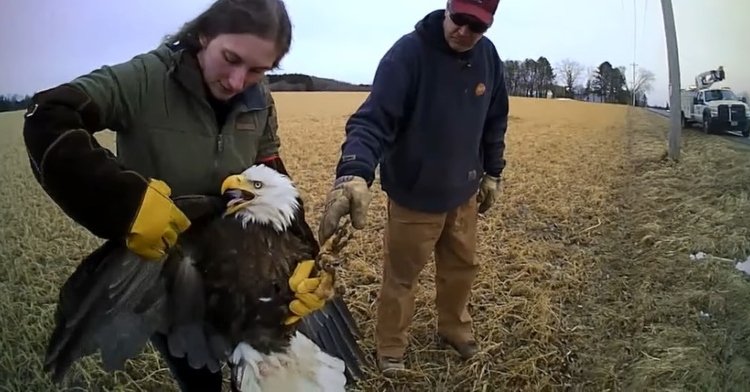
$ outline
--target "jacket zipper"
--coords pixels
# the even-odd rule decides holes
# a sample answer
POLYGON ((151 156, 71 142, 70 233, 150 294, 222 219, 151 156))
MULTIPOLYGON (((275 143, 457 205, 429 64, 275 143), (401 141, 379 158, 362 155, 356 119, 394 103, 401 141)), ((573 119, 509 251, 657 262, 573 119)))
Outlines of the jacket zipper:
POLYGON ((214 168, 218 170, 219 159, 220 155, 223 151, 224 144, 223 141, 223 136, 220 130, 219 132, 216 139, 216 152, 214 162, 214 168))
POLYGON ((216 138, 215 150, 214 157, 214 166, 213 175, 220 183, 223 179, 219 178, 219 163, 220 157, 224 149, 224 142, 223 138, 222 129, 218 128, 218 124, 217 126, 218 132, 216 138))
POLYGON ((207 107, 213 121, 214 127, 217 133, 215 140, 215 144, 213 164, 213 176, 217 181, 221 181, 218 171, 219 167, 219 160, 220 156, 224 149, 224 143, 222 131, 222 128, 216 119, 216 115, 211 105, 207 102, 203 102, 207 107))

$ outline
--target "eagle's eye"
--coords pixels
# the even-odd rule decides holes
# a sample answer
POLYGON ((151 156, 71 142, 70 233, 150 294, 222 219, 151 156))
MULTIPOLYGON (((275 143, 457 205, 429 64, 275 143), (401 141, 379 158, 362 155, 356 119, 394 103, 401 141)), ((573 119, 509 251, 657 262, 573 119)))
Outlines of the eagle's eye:
POLYGON ((253 184, 254 188, 257 189, 258 189, 262 188, 263 184, 263 183, 258 181, 254 181, 253 184))

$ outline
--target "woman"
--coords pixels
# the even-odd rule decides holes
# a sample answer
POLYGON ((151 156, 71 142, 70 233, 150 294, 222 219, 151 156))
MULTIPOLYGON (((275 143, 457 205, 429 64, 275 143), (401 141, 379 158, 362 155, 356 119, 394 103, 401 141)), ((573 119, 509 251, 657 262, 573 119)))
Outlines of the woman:
MULTIPOLYGON (((218 194, 222 179, 260 161, 286 174, 279 152, 276 111, 269 89, 262 80, 265 72, 275 68, 289 51, 292 33, 290 20, 282 0, 219 0, 154 50, 117 65, 103 67, 59 86, 36 94, 25 117, 24 137, 34 175, 47 193, 71 218, 102 239, 125 238, 130 249, 146 258, 157 260, 190 225, 189 219, 172 202, 168 196, 218 194), (94 134, 105 129, 116 132, 118 158, 97 143, 94 134)), ((183 391, 221 391, 221 373, 191 369, 183 358, 170 357, 163 336, 152 337, 152 342, 163 355, 183 391)), ((296 229, 298 234, 317 244, 307 225, 296 229)), ((306 303, 304 315, 319 307, 306 303)))

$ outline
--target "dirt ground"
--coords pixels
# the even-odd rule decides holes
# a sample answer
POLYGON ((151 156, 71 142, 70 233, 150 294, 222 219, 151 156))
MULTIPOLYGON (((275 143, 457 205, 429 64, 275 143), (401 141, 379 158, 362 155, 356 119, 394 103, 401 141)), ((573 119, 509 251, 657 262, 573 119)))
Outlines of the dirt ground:
MULTIPOLYGON (((470 363, 460 363, 456 355, 439 347, 435 338, 433 265, 422 274, 408 356, 409 376, 391 381, 376 374, 353 389, 367 391, 634 390, 743 390, 750 382, 748 337, 750 318, 744 309, 750 304, 750 284, 729 259, 745 259, 749 253, 750 167, 746 162, 749 149, 725 139, 685 130, 681 162, 672 163, 665 159, 667 121, 658 115, 621 106, 512 97, 503 192, 499 204, 480 219, 479 255, 483 265, 471 305, 476 336, 485 351, 470 363), (699 250, 721 258, 692 261, 688 255, 699 250)), ((31 174, 20 132, 23 116, 18 112, 0 114, 0 242, 0 296, 5 299, 0 310, 0 391, 56 391, 40 368, 60 284, 100 241, 73 223, 45 196, 31 174)), ((284 158, 291 175, 301 189, 311 225, 316 228, 326 193, 332 182, 346 120, 366 96, 362 93, 276 93, 284 158)), ((374 320, 380 276, 381 244, 385 198, 377 184, 367 226, 348 247, 349 267, 344 276, 348 302, 365 335, 363 350, 372 353, 374 320)), ((164 364, 150 348, 128 363, 125 373, 104 374, 95 356, 70 370, 68 390, 117 391, 176 391, 164 364)), ((98 137, 112 147, 111 133, 98 137)))

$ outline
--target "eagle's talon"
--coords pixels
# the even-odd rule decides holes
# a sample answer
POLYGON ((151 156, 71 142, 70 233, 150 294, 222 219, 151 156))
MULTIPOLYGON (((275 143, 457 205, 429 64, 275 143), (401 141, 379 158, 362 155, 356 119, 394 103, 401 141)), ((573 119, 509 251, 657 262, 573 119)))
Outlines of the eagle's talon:
POLYGON ((333 274, 322 270, 320 277, 320 283, 314 292, 313 291, 314 295, 324 301, 327 301, 331 299, 335 296, 335 280, 333 274))

